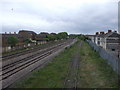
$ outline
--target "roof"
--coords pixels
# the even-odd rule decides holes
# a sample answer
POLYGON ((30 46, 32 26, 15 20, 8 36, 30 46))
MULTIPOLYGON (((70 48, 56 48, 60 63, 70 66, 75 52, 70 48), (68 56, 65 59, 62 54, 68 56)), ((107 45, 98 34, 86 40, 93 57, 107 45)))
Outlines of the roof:
POLYGON ((37 34, 33 31, 23 30, 20 30, 19 33, 22 32, 26 32, 30 34, 34 34, 32 33, 37 34))
POLYGON ((115 32, 111 32, 109 33, 108 33, 104 36, 107 37, 119 37, 120 39, 120 34, 119 34, 115 32))
POLYGON ((85 35, 89 37, 94 37, 96 35, 85 35))
POLYGON ((23 37, 21 35, 17 34, 1 34, 2 36, 2 38, 6 38, 12 36, 19 37, 23 37))
POLYGON ((97 37, 120 37, 120 33, 119 35, 117 32, 111 32, 104 34, 99 34, 95 36, 97 37))
POLYGON ((106 35, 104 34, 100 34, 95 36, 99 37, 104 37, 106 35))
POLYGON ((48 35, 44 34, 37 34, 36 37, 41 37, 39 38, 43 37, 46 37, 48 35))

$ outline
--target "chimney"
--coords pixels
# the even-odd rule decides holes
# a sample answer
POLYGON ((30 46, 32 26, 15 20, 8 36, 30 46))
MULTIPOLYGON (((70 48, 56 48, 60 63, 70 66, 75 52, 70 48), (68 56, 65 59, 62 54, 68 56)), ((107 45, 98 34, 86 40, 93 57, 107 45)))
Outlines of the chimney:
POLYGON ((99 32, 96 32, 96 35, 99 35, 99 32))
POLYGON ((11 32, 8 33, 11 34, 11 32))
POLYGON ((13 33, 16 34, 16 32, 13 33))
POLYGON ((103 35, 104 33, 105 32, 101 32, 99 33, 103 35))
POLYGON ((4 33, 7 34, 7 32, 4 33))
POLYGON ((112 30, 108 30, 108 33, 112 32, 112 30))

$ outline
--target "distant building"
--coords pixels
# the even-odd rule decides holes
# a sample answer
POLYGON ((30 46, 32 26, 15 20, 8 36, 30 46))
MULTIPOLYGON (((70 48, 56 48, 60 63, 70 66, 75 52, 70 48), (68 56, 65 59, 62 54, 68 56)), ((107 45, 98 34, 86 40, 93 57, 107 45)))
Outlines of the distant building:
POLYGON ((92 42, 96 43, 96 45, 101 47, 105 49, 107 51, 116 55, 119 55, 120 51, 120 34, 116 33, 118 32, 116 31, 113 32, 112 30, 108 30, 108 32, 107 33, 101 32, 100 33, 98 32, 97 31, 95 36, 93 35, 87 35, 91 40, 92 42))
POLYGON ((95 37, 95 42, 97 45, 102 47, 103 45, 103 39, 105 34, 103 33, 105 32, 100 32, 100 34, 98 33, 95 37))
POLYGON ((26 30, 20 30, 18 34, 22 36, 24 40, 29 39, 35 40, 35 38, 37 34, 35 32, 26 30))
POLYGON ((58 35, 55 33, 49 33, 52 35, 58 35))
POLYGON ((50 33, 42 32, 39 34, 37 34, 35 39, 37 40, 35 41, 46 41, 46 39, 49 34, 50 33))
POLYGON ((1 46, 3 51, 7 51, 7 50, 11 49, 9 44, 8 43, 8 38, 12 36, 16 37, 17 39, 18 37, 19 43, 16 45, 21 45, 19 44, 23 43, 23 37, 20 35, 16 34, 16 32, 12 33, 10 33, 12 32, 8 33, 4 32, 6 33, 0 34, 2 38, 2 44, 0 44, 1 45, 3 46, 1 46))
POLYGON ((95 35, 85 35, 93 42, 95 42, 95 35))
POLYGON ((120 33, 119 35, 116 31, 114 32, 108 32, 104 37, 104 46, 105 50, 112 51, 117 51, 118 52, 120 45, 119 47, 120 39, 120 33))
MULTIPOLYGON (((1 44, 0 49, 2 48, 3 53, 4 51, 8 51, 12 49, 11 48, 9 44, 8 43, 8 37, 13 36, 17 38, 18 38, 19 42, 17 44, 14 48, 14 51, 16 49, 25 48, 23 47, 33 46, 37 44, 43 44, 47 42, 47 38, 49 34, 50 33, 44 32, 39 33, 41 34, 36 34, 35 32, 26 30, 20 30, 18 33, 18 35, 15 31, 14 33, 9 32, 11 33, 6 33, 6 32, 2 34, 0 34, 0 35, 2 38, 2 44, 1 42, 0 46, 1 44), (28 40, 32 41, 29 43, 25 42, 28 40)), ((56 33, 51 33, 52 35, 56 35, 56 33)))

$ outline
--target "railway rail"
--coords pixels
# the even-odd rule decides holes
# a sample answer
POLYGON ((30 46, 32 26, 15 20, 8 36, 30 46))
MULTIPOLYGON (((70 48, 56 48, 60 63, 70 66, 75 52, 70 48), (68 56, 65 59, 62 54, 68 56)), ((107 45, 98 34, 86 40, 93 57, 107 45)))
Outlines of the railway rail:
POLYGON ((47 45, 44 47, 38 47, 40 48, 30 50, 29 52, 25 51, 25 52, 13 55, 12 58, 8 56, 6 59, 2 59, 2 67, 7 66, 12 63, 16 62, 20 62, 21 60, 26 58, 31 57, 37 53, 38 53, 47 49, 48 48, 54 46, 54 43, 56 45, 62 43, 66 42, 64 41, 66 40, 61 40, 63 41, 52 43, 53 44, 49 43, 51 44, 48 43, 48 45, 47 45), (49 45, 49 47, 47 46, 49 45), (21 58, 21 56, 22 56, 22 57, 21 58))
MULTIPOLYGON (((41 65, 47 62, 48 62, 48 60, 44 60, 44 58, 45 58, 56 52, 62 48, 63 48, 70 44, 71 43, 73 43, 73 40, 68 40, 67 42, 63 42, 56 45, 54 45, 50 47, 46 48, 42 50, 41 50, 35 54, 32 55, 25 58, 21 59, 18 61, 13 62, 2 67, 2 73, 0 75, 2 78, 3 79, 0 79, 1 82, 2 80, 3 84, 3 88, 6 88, 16 81, 21 77, 22 77, 28 73, 35 69, 41 65)), ((75 43, 75 40, 74 41, 75 43)))
POLYGON ((58 44, 58 45, 51 47, 43 51, 31 56, 32 57, 29 57, 22 59, 17 62, 15 62, 3 67, 2 70, 3 70, 2 74, 3 78, 1 79, 4 79, 17 72, 17 71, 23 70, 21 69, 25 69, 23 68, 32 64, 38 60, 36 59, 40 59, 52 53, 54 50, 55 49, 60 46, 65 45, 63 44, 58 44), (18 69, 19 67, 19 70, 18 69), (10 74, 7 74, 8 73, 10 74))
MULTIPOLYGON (((44 46, 39 45, 41 46, 34 47, 36 48, 28 49, 29 50, 25 49, 25 50, 14 53, 2 56, 2 58, 1 56, 2 60, 7 60, 11 58, 15 58, 13 57, 24 55, 28 53, 35 52, 39 50, 47 47, 47 46, 42 45, 44 46)), ((50 42, 47 44, 51 45, 55 44, 50 42)), ((57 40, 56 44, 59 43, 57 40)), ((59 42, 63 42, 65 41, 61 41, 59 42)))
MULTIPOLYGON (((78 80, 79 82, 79 65, 80 67, 79 62, 80 62, 79 58, 80 60, 79 52, 76 52, 76 53, 73 58, 73 60, 72 60, 68 69, 68 70, 64 83, 64 88, 77 88, 77 87, 79 83, 78 80)), ((78 46, 78 48, 82 45, 82 41, 78 46)))

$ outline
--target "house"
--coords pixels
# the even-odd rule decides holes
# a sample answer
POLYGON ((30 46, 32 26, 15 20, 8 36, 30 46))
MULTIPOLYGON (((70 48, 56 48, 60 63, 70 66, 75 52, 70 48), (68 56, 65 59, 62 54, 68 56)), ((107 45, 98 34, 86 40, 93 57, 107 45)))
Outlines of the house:
MULTIPOLYGON (((26 30, 21 30, 17 33, 15 32, 13 33, 9 32, 11 33, 6 33, 6 32, 2 34, 0 34, 0 35, 2 38, 2 42, 0 48, 0 50, 1 48, 3 52, 11 50, 11 48, 9 44, 8 43, 8 37, 13 36, 17 38, 18 38, 19 41, 16 45, 12 50, 15 49, 13 50, 17 49, 24 48, 31 46, 33 46, 37 44, 43 44, 47 42, 46 38, 48 37, 49 33, 45 32, 41 32, 40 34, 36 34, 35 32, 26 30), (27 42, 32 41, 29 43, 27 42), (27 41, 28 40, 30 41, 27 41)), ((55 33, 51 33, 53 35, 57 35, 55 33)))
POLYGON ((119 53, 120 55, 120 34, 117 33, 117 31, 108 30, 108 32, 106 33, 102 32, 98 33, 100 32, 96 32, 96 35, 86 35, 90 38, 88 39, 92 39, 90 40, 96 44, 96 45, 101 47, 107 51, 113 54, 120 56, 119 53))
POLYGON ((93 42, 95 42, 95 35, 85 35, 93 42))
POLYGON ((49 33, 52 35, 58 35, 55 33, 49 33))
POLYGON ((94 42, 95 42, 97 46, 101 46, 101 48, 103 44, 102 40, 104 36, 104 32, 99 32, 101 33, 97 32, 96 31, 96 35, 94 37, 94 42))
POLYGON ((103 40, 104 42, 104 36, 105 36, 104 32, 99 32, 101 33, 97 35, 96 38, 96 44, 99 46, 103 47, 103 42, 104 44, 103 40))
POLYGON ((105 49, 107 51, 116 55, 118 55, 118 52, 120 52, 120 33, 119 35, 116 31, 112 32, 112 30, 107 30, 109 31, 105 34, 104 32, 100 32, 100 35, 97 31, 95 38, 95 41, 96 45, 101 47, 105 49))
POLYGON ((49 34, 50 33, 42 32, 41 33, 36 35, 35 39, 39 45, 40 44, 46 43, 46 39, 49 34))
POLYGON ((11 49, 10 45, 8 43, 8 38, 12 36, 16 37, 17 39, 18 37, 19 43, 16 45, 21 45, 19 44, 23 43, 23 37, 20 35, 16 34, 16 32, 12 33, 11 32, 9 33, 5 33, 7 32, 0 34, 0 35, 2 38, 2 44, 0 44, 1 45, 0 48, 1 46, 3 51, 7 51, 11 49))
POLYGON ((108 32, 104 37, 104 49, 111 52, 111 51, 118 52, 118 51, 120 48, 119 43, 120 45, 120 33, 119 35, 116 31, 112 32, 113 31, 108 31, 108 32))
POLYGON ((35 32, 26 30, 20 30, 18 34, 23 37, 24 40, 29 39, 35 40, 35 38, 37 34, 35 32))
POLYGON ((46 39, 49 34, 50 33, 42 32, 39 34, 37 34, 35 40, 38 41, 46 41, 46 39))
POLYGON ((25 42, 26 39, 32 39, 30 40, 35 41, 35 39, 36 33, 32 31, 23 30, 19 31, 19 33, 14 32, 13 34, 12 32, 6 33, 7 32, 0 34, 2 38, 2 44, 1 45, 3 53, 4 51, 8 51, 12 49, 11 48, 9 44, 8 43, 8 38, 12 36, 18 38, 19 42, 17 44, 14 48, 14 49, 18 49, 23 48, 27 46, 25 42))

